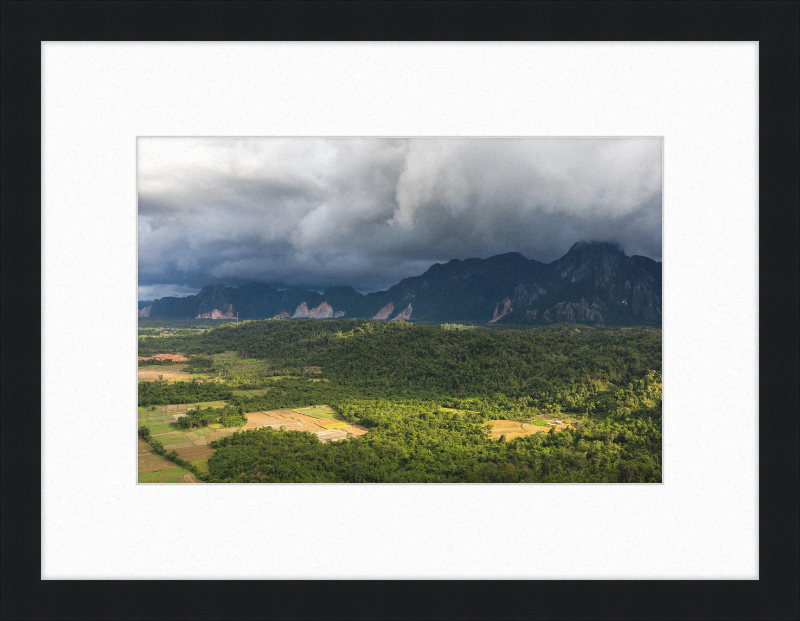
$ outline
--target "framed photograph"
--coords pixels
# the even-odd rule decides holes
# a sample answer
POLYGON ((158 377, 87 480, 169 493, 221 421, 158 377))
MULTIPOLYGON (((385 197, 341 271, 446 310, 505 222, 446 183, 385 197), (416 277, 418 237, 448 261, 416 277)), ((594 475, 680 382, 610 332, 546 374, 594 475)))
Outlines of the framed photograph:
POLYGON ((398 138, 140 137, 137 142, 138 236, 138 482, 149 483, 661 483, 662 247, 662 139, 657 137, 398 138))
MULTIPOLYGON (((791 618, 798 615, 797 417, 798 201, 798 7, 792 3, 27 3, 3 3, 3 295, 3 616, 9 618, 791 618), (544 314, 595 334, 629 312, 620 299, 574 295, 537 307, 554 286, 536 271, 573 253, 598 251, 664 264, 661 324, 643 322, 664 334, 663 453, 648 482, 633 483, 645 467, 614 470, 634 484, 438 484, 376 478, 398 470, 372 461, 362 484, 304 483, 171 486, 144 484, 132 450, 132 403, 140 403, 137 425, 162 438, 172 471, 155 479, 206 477, 207 458, 179 451, 199 448, 199 432, 212 429, 220 458, 238 448, 221 430, 251 426, 268 440, 309 436, 286 426, 300 421, 331 456, 373 424, 320 398, 322 380, 340 381, 333 354, 273 355, 265 338, 224 344, 223 350, 137 351, 152 374, 194 373, 196 396, 142 394, 133 378, 134 333, 149 322, 133 318, 134 282, 141 313, 157 318, 191 299, 190 322, 308 328, 312 338, 347 317, 382 330, 443 330, 461 339, 526 320, 542 334, 560 322, 538 324, 544 314), (517 251, 532 271, 519 282, 497 282, 474 312, 453 317, 410 286, 397 300, 374 296, 452 260, 486 259, 517 251), (612 149, 610 158, 565 159, 524 144, 512 154, 508 141, 534 138, 658 142, 658 149, 612 149), (268 353, 279 387, 308 393, 306 401, 277 400, 265 384, 268 353), (281 309, 264 294, 250 306, 238 290, 251 280, 281 292, 281 309), (377 166, 391 148, 412 150, 424 142, 418 160, 377 166), (154 369, 151 356, 188 354, 187 367, 154 369), (372 198, 381 190, 395 202, 383 221, 372 198), (36 310, 20 325, 13 300, 36 310), (286 417, 251 419, 246 414, 282 409, 286 417), (379 230, 407 227, 403 245, 379 230), (454 143, 468 139, 478 145, 451 157, 454 143), (307 254, 276 252, 301 239, 307 254), (221 141, 230 147, 210 159, 207 145, 221 141), (310 139, 320 141, 307 157, 296 155, 310 139), (581 596, 553 597, 560 589, 577 587, 581 596), (250 142, 284 140, 284 151, 250 142), (363 138, 361 151, 335 140, 363 138), (604 234, 587 234, 605 213, 604 234), (398 194, 400 174, 417 179, 398 194), (603 315, 602 329, 588 323, 593 312, 603 315), (581 241, 622 244, 600 250, 581 241), (223 289, 200 299, 205 284, 223 289), (335 301, 330 288, 352 288, 335 301), (456 210, 480 205, 468 218, 456 210), (317 217, 292 221, 304 209, 317 217), (524 175, 538 182, 518 189, 524 175)), ((492 450, 505 451, 542 437, 526 430, 551 421, 550 442, 569 438, 590 413, 583 394, 539 387, 528 402, 508 388, 516 416, 472 421, 492 450), (581 396, 581 417, 560 418, 581 396)), ((611 417, 635 414, 636 379, 647 384, 648 349, 631 354, 611 417)), ((462 426, 476 416, 465 401, 445 403, 429 379, 430 426, 447 417, 462 426)), ((156 340, 207 338, 220 328, 192 335, 143 334, 156 340)), ((228 477, 257 477, 251 462, 228 477)), ((385 378, 364 368, 365 385, 385 378)), ((294 334, 282 346, 301 344, 294 334)))

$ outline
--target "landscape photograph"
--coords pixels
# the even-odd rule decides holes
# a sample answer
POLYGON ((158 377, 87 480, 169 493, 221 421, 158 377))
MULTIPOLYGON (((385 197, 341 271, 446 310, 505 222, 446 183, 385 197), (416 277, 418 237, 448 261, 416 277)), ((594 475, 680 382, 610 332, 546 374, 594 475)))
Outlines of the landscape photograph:
POLYGON ((140 137, 137 141, 138 258, 138 386, 137 427, 138 483, 662 483, 662 222, 663 146, 661 137, 380 138, 140 137))

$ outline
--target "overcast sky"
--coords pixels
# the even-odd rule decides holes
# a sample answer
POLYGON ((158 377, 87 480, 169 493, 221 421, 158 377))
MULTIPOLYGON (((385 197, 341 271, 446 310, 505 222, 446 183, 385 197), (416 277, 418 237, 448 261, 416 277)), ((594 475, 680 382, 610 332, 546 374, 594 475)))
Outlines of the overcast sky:
POLYGON ((140 138, 138 142, 138 186, 139 300, 196 293, 202 286, 220 283, 234 287, 254 280, 280 287, 296 286, 320 291, 331 285, 349 285, 362 292, 386 289, 404 277, 422 274, 433 263, 516 251, 545 263, 561 257, 578 240, 619 242, 628 255, 641 254, 661 261, 662 146, 660 138, 591 139, 417 138, 406 139, 216 138, 140 138))

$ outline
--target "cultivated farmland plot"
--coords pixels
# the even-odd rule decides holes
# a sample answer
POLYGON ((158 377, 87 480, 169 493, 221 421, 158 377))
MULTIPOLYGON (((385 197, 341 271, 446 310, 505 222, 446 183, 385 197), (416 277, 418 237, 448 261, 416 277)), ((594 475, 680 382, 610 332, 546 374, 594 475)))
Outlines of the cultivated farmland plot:
POLYGON ((304 427, 304 424, 300 421, 288 422, 282 422, 277 421, 273 422, 262 422, 261 425, 263 427, 270 427, 274 429, 279 429, 280 427, 293 428, 304 427))
MULTIPOLYGON (((159 441, 167 451, 176 451, 179 457, 195 465, 203 471, 208 473, 208 459, 217 452, 208 445, 212 442, 232 436, 234 432, 266 427, 281 429, 303 431, 315 434, 322 443, 341 440, 351 436, 360 436, 368 432, 367 428, 335 418, 336 414, 329 406, 321 405, 299 408, 247 413, 248 424, 240 428, 222 428, 216 424, 200 429, 182 430, 173 426, 177 419, 183 416, 195 406, 221 408, 227 404, 223 401, 194 404, 175 404, 159 407, 155 410, 138 409, 138 425, 147 425, 153 438, 159 441)), ((198 482, 188 471, 155 454, 146 442, 139 440, 139 483, 198 482)))
POLYGON ((287 430, 292 429, 317 434, 321 442, 343 439, 349 435, 358 436, 366 434, 368 430, 364 427, 333 418, 335 412, 326 406, 319 406, 315 408, 300 408, 292 410, 277 410, 266 412, 246 413, 249 422, 247 428, 253 423, 278 429, 283 425, 287 430), (311 413, 322 413, 322 417, 315 416, 311 413))
POLYGON ((206 446, 195 446, 193 447, 189 447, 181 448, 176 451, 181 458, 187 461, 206 459, 216 453, 216 449, 206 446))
POLYGON ((185 381, 191 379, 189 373, 182 370, 187 365, 177 365, 165 367, 142 367, 138 369, 138 381, 155 381, 159 379, 159 376, 163 376, 163 379, 170 382, 175 381, 185 381))
POLYGON ((158 472, 171 470, 179 468, 175 464, 154 453, 150 452, 151 453, 140 453, 138 463, 138 471, 140 475, 146 473, 158 472))
POLYGON ((505 435, 507 440, 511 440, 515 438, 534 434, 540 432, 548 432, 554 427, 558 431, 569 426, 567 423, 557 424, 553 421, 550 425, 541 426, 528 423, 523 423, 519 421, 503 420, 491 420, 484 423, 485 426, 492 425, 491 434, 492 439, 496 440, 505 435))
MULTIPOLYGON (((281 429, 303 431, 315 434, 322 443, 339 441, 348 437, 364 435, 368 429, 336 418, 336 413, 329 406, 321 405, 299 408, 247 413, 248 422, 244 427, 223 429, 216 425, 204 428, 183 431, 169 426, 179 417, 186 415, 187 404, 167 405, 160 411, 139 411, 139 424, 148 424, 154 438, 161 442, 167 450, 175 450, 181 458, 198 465, 202 471, 208 471, 208 459, 217 451, 208 445, 215 440, 231 436, 233 432, 268 427, 277 430, 281 429)), ((187 473, 170 462, 153 454, 147 444, 139 441, 140 457, 139 466, 140 482, 188 482, 187 473), (168 471, 181 471, 179 476, 168 471)), ((508 440, 541 432, 547 432, 554 426, 556 430, 568 426, 564 424, 556 425, 554 419, 551 426, 533 425, 532 423, 497 419, 488 421, 484 424, 492 426, 491 438, 496 440, 503 436, 508 440)), ((224 407, 225 401, 200 403, 202 407, 224 407)), ((461 411, 449 408, 440 408, 457 414, 461 411)))
POLYGON ((312 406, 307 408, 302 408, 294 409, 293 411, 298 414, 302 414, 308 416, 319 419, 333 418, 335 416, 335 412, 327 405, 320 405, 316 406, 312 406))
MULTIPOLYGON (((230 436, 240 429, 224 429, 216 430, 209 427, 189 430, 180 430, 165 423, 175 423, 177 418, 185 415, 187 404, 163 406, 165 411, 150 411, 139 408, 138 425, 145 425, 150 429, 152 437, 160 442, 167 451, 175 450, 180 458, 195 464, 203 471, 208 471, 208 459, 217 451, 207 445, 211 442, 230 436)), ((153 452, 149 445, 139 438, 138 443, 139 450, 138 483, 188 482, 199 483, 189 472, 153 452)), ((214 402, 207 404, 202 404, 205 408, 209 405, 222 407, 226 402, 214 402)))

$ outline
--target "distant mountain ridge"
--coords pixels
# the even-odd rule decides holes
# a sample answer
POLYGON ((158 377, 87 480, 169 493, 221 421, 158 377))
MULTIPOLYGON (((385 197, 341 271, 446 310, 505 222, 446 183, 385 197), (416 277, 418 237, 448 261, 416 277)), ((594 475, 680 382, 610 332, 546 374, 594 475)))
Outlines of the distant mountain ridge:
POLYGON ((139 317, 227 318, 260 319, 273 317, 326 319, 362 317, 385 320, 447 321, 544 325, 563 321, 588 324, 661 326, 662 264, 644 256, 627 256, 619 245, 605 242, 578 242, 561 258, 548 264, 526 258, 519 253, 513 252, 482 259, 452 260, 445 264, 434 264, 422 275, 406 278, 387 290, 364 295, 347 286, 330 287, 323 293, 294 288, 282 290, 254 282, 235 288, 218 285, 204 287, 197 295, 181 298, 165 297, 139 309, 139 317))

